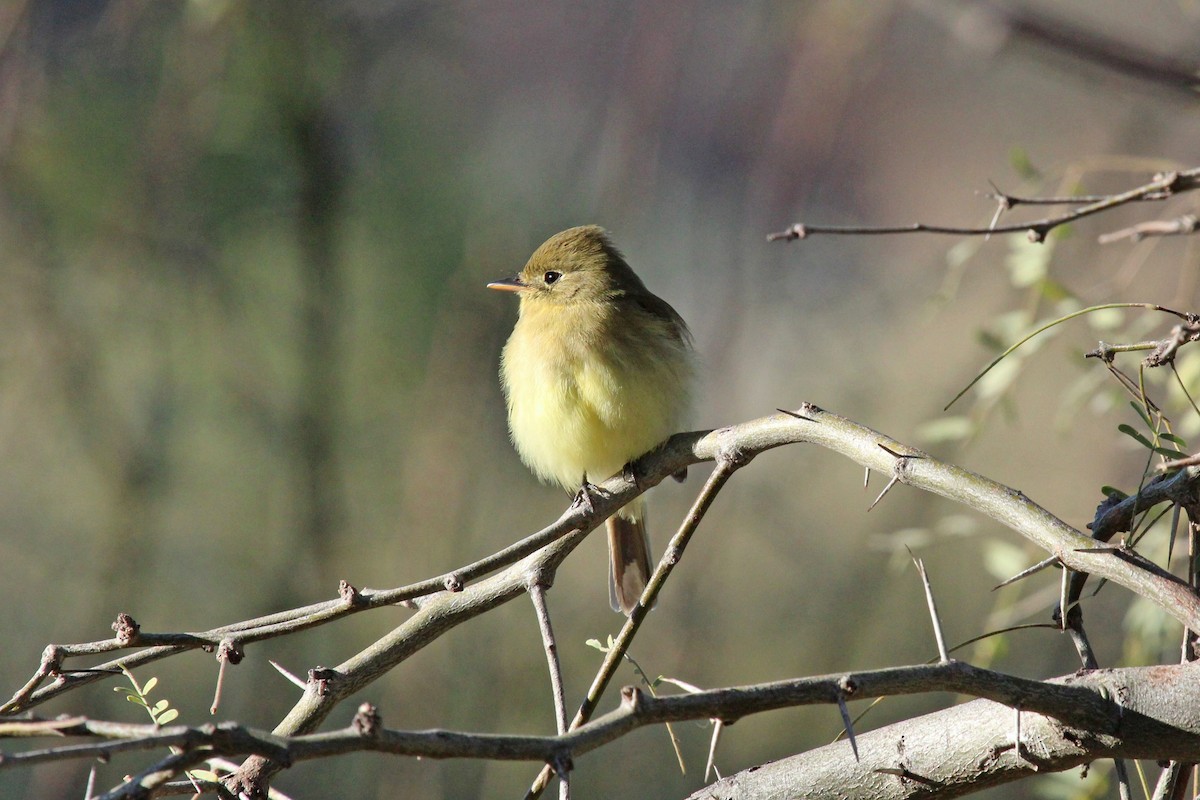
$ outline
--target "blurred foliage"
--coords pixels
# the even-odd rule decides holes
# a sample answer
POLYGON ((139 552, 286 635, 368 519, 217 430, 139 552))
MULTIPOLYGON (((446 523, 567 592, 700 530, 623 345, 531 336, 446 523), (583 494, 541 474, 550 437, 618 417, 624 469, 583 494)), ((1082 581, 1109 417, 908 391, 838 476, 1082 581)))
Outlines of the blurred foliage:
MULTIPOLYGON (((764 234, 795 221, 988 223, 995 206, 972 193, 991 178, 1031 191, 1106 191, 1193 153, 1199 125, 1191 108, 1138 82, 1105 83, 1018 46, 980 53, 940 13, 901 3, 585 3, 222 0, 14 1, 0 10, 0 586, 6 607, 0 670, 10 691, 25 681, 45 643, 102 639, 121 610, 154 632, 203 628, 334 596, 340 577, 360 586, 395 586, 438 573, 503 546, 557 516, 565 498, 533 481, 508 446, 495 364, 515 311, 482 285, 517 270, 534 246, 559 228, 592 221, 608 227, 644 278, 690 320, 705 367, 696 426, 722 425, 809 400, 931 449, 1021 489, 1076 526, 1088 521, 1105 483, 1133 492, 1146 460, 1116 424, 1144 425, 1100 367, 1079 358, 1098 333, 1115 342, 1161 334, 1161 319, 1137 313, 1052 328, 950 416, 939 410, 992 354, 1042 322, 1083 307, 1131 299, 1195 308, 1194 244, 1177 240, 1097 248, 1093 237, 1146 208, 1081 223, 1039 248, 1014 238, 962 241, 927 237, 765 244, 764 234)), ((709 686, 925 660, 934 648, 906 543, 927 562, 952 640, 1047 616, 1058 595, 1056 574, 989 595, 979 588, 1042 557, 995 525, 899 487, 868 517, 857 470, 825 453, 767 453, 727 488, 648 624, 638 655, 681 682, 709 686)), ((389 726, 548 731, 553 721, 538 633, 526 605, 515 603, 424 650, 368 692, 389 726)), ((512 797, 534 773, 528 766, 353 757, 330 769, 295 767, 277 781, 296 796, 512 797)), ((266 662, 273 657, 294 672, 342 661, 404 617, 398 608, 252 648, 227 678, 221 716, 271 728, 295 698, 266 662)), ((606 602, 599 540, 564 566, 551 597, 571 702, 584 691, 596 662, 584 639, 617 630, 606 602)), ((578 765, 578 796, 676 796, 696 788, 698 769, 680 777, 662 731, 643 731, 578 765)), ((802 709, 742 721, 724 734, 716 760, 724 773, 827 741, 839 724, 836 709, 802 709)), ((1158 659, 1179 631, 1111 587, 1086 602, 1089 618, 1128 620, 1091 633, 1110 664, 1158 659)), ((1110 2, 1053 6, 1097 26, 1158 42, 1192 42, 1198 20, 1188 4, 1155 3, 1153 13, 1110 2)), ((1027 676, 1073 670, 1070 644, 1050 633, 1022 631, 977 645, 971 656, 1027 676)), ((210 656, 195 654, 157 668, 184 720, 205 720, 217 666, 210 656)), ((81 797, 87 764, 0 773, 0 796, 81 797)), ((1200 385, 1200 359, 1189 353, 1174 376, 1145 376, 1185 439, 1200 427, 1179 386, 1200 385)), ((655 490, 652 527, 660 545, 697 488, 691 484, 655 490)), ((106 691, 80 692, 45 709, 117 717, 129 711, 106 691)), ((938 706, 938 697, 882 703, 866 727, 938 706)), ((705 763, 710 729, 677 725, 686 762, 705 763)), ((1052 779, 1005 790, 1005 796, 1080 796, 1052 779)), ((101 770, 110 784, 131 762, 119 760, 101 770)))

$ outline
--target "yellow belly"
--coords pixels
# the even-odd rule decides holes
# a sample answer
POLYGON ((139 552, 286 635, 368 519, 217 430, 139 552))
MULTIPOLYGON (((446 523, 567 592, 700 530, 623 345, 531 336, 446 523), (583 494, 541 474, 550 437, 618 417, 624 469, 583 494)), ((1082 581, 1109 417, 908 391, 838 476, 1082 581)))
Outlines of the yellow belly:
POLYGON ((524 461, 541 479, 558 483, 569 491, 577 490, 584 478, 599 482, 620 470, 625 464, 657 446, 678 430, 689 406, 690 356, 684 343, 664 338, 658 346, 635 345, 622 333, 603 338, 602 346, 591 346, 563 329, 572 322, 560 315, 549 321, 524 313, 502 355, 502 377, 507 399, 510 431, 514 445, 524 461))

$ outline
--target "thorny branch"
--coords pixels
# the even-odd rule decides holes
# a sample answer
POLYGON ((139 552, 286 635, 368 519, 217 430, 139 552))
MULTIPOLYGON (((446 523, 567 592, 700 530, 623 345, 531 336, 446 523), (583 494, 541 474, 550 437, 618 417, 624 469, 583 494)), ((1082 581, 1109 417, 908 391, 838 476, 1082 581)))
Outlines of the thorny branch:
MULTIPOLYGON (((385 728, 372 708, 361 709, 347 728, 314 734, 282 736, 229 723, 197 727, 134 725, 81 718, 13 721, 0 725, 0 737, 71 736, 94 741, 7 755, 0 768, 24 767, 66 758, 106 758, 119 753, 173 747, 178 750, 146 771, 146 775, 163 771, 169 765, 194 766, 212 757, 259 754, 288 764, 352 752, 378 752, 426 758, 467 758, 553 762, 574 759, 646 725, 701 719, 732 720, 772 710, 814 704, 835 705, 843 698, 853 700, 941 691, 961 693, 1055 719, 1064 726, 1088 732, 1091 737, 1125 737, 1131 740, 1134 726, 1181 734, 1172 757, 1200 756, 1200 726, 1187 713, 1179 713, 1196 694, 1196 666, 1126 668, 1036 681, 982 669, 957 661, 819 676, 652 698, 632 686, 623 690, 620 707, 563 735, 506 735, 444 731, 408 731, 385 728), (1159 690, 1121 703, 1113 687, 1140 682, 1159 690)), ((136 788, 118 789, 107 797, 135 796, 136 788)))
MULTIPOLYGON (((820 234, 831 235, 875 235, 917 233, 928 233, 961 236, 985 236, 1024 232, 1032 243, 1042 242, 1051 231, 1060 226, 1131 203, 1147 201, 1159 201, 1200 188, 1200 167, 1186 170, 1161 173, 1145 184, 1117 194, 1076 198, 1020 198, 997 191, 991 195, 998 203, 998 212, 1008 211, 1019 205, 1079 204, 1075 208, 1060 214, 1031 221, 1004 225, 974 226, 949 226, 920 223, 900 226, 827 226, 796 223, 784 230, 769 234, 768 241, 793 241, 820 234)), ((1101 241, 1114 241, 1125 238, 1135 240, 1141 236, 1192 233, 1197 229, 1193 223, 1188 231, 1186 222, 1174 221, 1175 230, 1168 230, 1173 223, 1157 223, 1135 231, 1101 237, 1101 241)))
MULTIPOLYGON (((1185 583, 1152 565, 1114 552, 1092 550, 1093 540, 1050 514, 1022 493, 931 456, 849 420, 807 404, 795 412, 785 412, 714 431, 680 434, 636 464, 630 475, 617 475, 602 484, 590 510, 573 506, 551 527, 522 541, 551 542, 493 577, 414 597, 415 613, 394 631, 336 667, 313 671, 302 697, 272 734, 292 738, 312 733, 340 701, 363 688, 450 629, 527 591, 530 574, 541 574, 549 584, 554 569, 596 524, 641 492, 688 465, 714 459, 719 464, 653 576, 644 599, 648 602, 661 587, 699 520, 726 478, 759 452, 803 441, 835 451, 873 470, 891 474, 896 481, 961 502, 997 520, 1039 545, 1072 570, 1092 573, 1122 585, 1147 598, 1190 628, 1200 629, 1200 600, 1185 583)), ((80 683, 67 683, 57 652, 69 656, 137 647, 137 642, 160 642, 159 636, 141 633, 129 619, 118 639, 88 645, 51 648, 37 674, 61 676, 42 690, 25 692, 19 705, 28 707, 80 683)), ((231 785, 232 790, 260 792, 269 777, 297 757, 291 752, 255 750, 231 785)), ((307 607, 322 620, 336 608, 379 607, 373 598, 413 592, 407 587, 387 593, 344 591, 340 600, 307 607)), ((190 752, 155 765, 138 780, 157 785, 198 762, 190 752)), ((159 658, 198 644, 190 642, 145 648, 118 660, 126 664, 147 653, 159 658)), ((263 619, 291 621, 303 626, 308 622, 299 608, 263 619)), ((644 609, 630 618, 629 639, 644 616, 644 609)), ((610 679, 602 668, 596 698, 610 679)), ((722 717, 717 709, 706 707, 701 717, 722 717)), ((226 628, 235 633, 252 627, 242 623, 226 628)), ((578 729, 565 735, 579 738, 578 729)), ((544 748, 536 760, 546 760, 544 748)), ((495 556, 476 563, 495 562, 495 556)))

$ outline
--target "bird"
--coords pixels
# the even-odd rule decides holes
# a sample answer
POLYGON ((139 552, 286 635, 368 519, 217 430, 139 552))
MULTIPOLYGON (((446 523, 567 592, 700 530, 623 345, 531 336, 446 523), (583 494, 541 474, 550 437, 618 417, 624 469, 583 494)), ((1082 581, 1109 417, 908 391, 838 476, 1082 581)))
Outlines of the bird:
MULTIPOLYGON (((488 283, 488 288, 512 292, 519 297, 519 317, 501 355, 501 375, 511 440, 524 463, 544 482, 556 483, 569 492, 587 491, 590 479, 600 480, 627 469, 630 463, 662 444, 684 424, 690 410, 695 368, 691 334, 685 321, 669 303, 649 291, 601 226, 587 225, 560 231, 538 247, 518 275, 488 283)), ((610 566, 610 604, 629 616, 641 597, 652 571, 644 498, 639 496, 606 520, 610 566)))

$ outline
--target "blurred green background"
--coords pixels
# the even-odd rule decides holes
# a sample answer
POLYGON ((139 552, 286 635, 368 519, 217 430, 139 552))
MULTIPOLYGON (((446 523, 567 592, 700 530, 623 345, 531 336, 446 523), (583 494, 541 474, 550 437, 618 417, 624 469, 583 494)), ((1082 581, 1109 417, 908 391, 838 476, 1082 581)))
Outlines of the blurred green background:
MULTIPOLYGON (((1200 124, 1192 97, 1080 64, 999 30, 975 5, 909 2, 391 2, 9 0, 0 7, 0 585, 0 689, 6 696, 27 680, 45 643, 105 639, 117 612, 128 612, 148 631, 197 630, 335 596, 338 581, 388 588, 432 576, 496 550, 557 518, 567 498, 535 482, 509 446, 496 368, 516 305, 483 285, 517 270, 540 241, 571 224, 604 224, 649 286, 689 319, 703 363, 695 427, 715 427, 814 402, 1016 487, 1078 527, 1090 520, 1103 483, 1134 490, 1145 456, 1114 427, 1137 420, 1096 363, 1079 357, 1097 341, 1160 335, 1169 323, 1136 315, 1074 324, 946 416, 940 409, 1002 345, 1062 309, 1125 299, 1196 308, 1195 249, 1184 239, 1098 247, 1095 236, 1135 220, 1194 210, 1187 198, 1080 223, 1033 251, 1018 237, 968 241, 926 236, 765 241, 790 223, 986 225, 994 212, 987 181, 1018 194, 1110 191, 1142 182, 1155 169, 1194 164, 1200 124)), ((1042 556, 990 521, 900 486, 867 515, 881 478, 864 494, 859 467, 822 451, 799 447, 768 453, 737 475, 719 499, 632 650, 646 670, 707 687, 922 661, 935 654, 921 591, 903 544, 927 560, 952 642, 1013 622, 1046 620, 1058 592, 1054 574, 993 594, 989 586, 1042 556)), ((549 732, 554 722, 532 606, 524 599, 451 633, 365 692, 390 727, 549 732)), ((518 797, 536 770, 532 766, 357 756, 285 771, 275 785, 297 798, 518 797)), ((341 662, 408 615, 399 609, 373 612, 293 638, 254 645, 228 679, 219 718, 272 728, 297 696, 266 660, 296 672, 341 662)), ((678 725, 689 772, 681 776, 664 730, 646 729, 576 762, 576 797, 676 797, 702 786, 709 728, 678 725)), ((608 610, 600 536, 565 563, 550 598, 573 706, 601 660, 584 640, 615 633, 623 619, 608 610)), ((1189 0, 1075 2, 1029 3, 1030 9, 1168 55, 1197 56, 1200 5, 1189 0)), ((1177 629, 1111 586, 1085 606, 1105 666, 1177 658, 1177 629)), ((725 773, 831 740, 841 726, 836 708, 764 714, 726 729, 716 763, 725 773)), ((1039 678, 1078 666, 1066 638, 1034 630, 962 652, 976 662, 1039 678)), ((141 669, 192 725, 207 722, 217 663, 197 652, 141 669)), ((4 798, 83 797, 87 763, 0 773, 4 798)), ((38 709, 143 722, 104 682, 38 709)), ((652 536, 661 547, 708 472, 652 492, 652 536)), ((1104 792, 1105 769, 1085 783, 1045 780, 1003 790, 1005 798, 1104 792)), ((888 700, 862 723, 865 729, 947 703, 937 697, 888 700)), ((104 788, 144 761, 121 759, 100 769, 104 788)), ((357 701, 328 722, 346 725, 357 701)))

